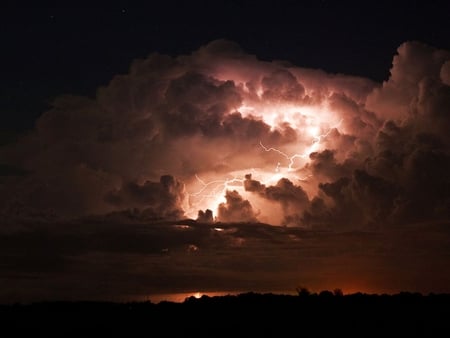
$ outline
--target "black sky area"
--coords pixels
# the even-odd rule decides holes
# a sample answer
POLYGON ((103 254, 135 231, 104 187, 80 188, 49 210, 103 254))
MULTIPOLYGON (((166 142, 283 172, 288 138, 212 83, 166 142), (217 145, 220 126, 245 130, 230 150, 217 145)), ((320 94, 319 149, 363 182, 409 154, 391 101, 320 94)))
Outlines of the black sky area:
POLYGON ((0 110, 2 117, 1 131, 22 131, 33 128, 36 118, 48 109, 52 99, 62 94, 94 96, 98 87, 107 84, 114 75, 126 73, 133 59, 146 57, 154 51, 174 56, 189 53, 212 40, 223 38, 237 42, 245 51, 263 60, 285 60, 301 67, 320 68, 328 72, 365 76, 380 82, 388 78, 393 56, 401 43, 410 40, 418 40, 442 49, 450 49, 450 3, 445 1, 371 2, 292 1, 258 2, 220 1, 199 3, 166 1, 156 3, 152 1, 138 8, 129 6, 125 3, 114 7, 110 5, 99 7, 33 6, 3 6, 0 12, 0 38, 1 54, 0 110))

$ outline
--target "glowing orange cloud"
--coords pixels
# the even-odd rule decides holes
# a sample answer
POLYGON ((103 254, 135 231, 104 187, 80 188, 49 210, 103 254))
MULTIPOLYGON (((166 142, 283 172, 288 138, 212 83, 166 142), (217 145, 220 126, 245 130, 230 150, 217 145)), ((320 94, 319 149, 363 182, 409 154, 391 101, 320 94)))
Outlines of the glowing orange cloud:
POLYGON ((274 184, 283 177, 298 181, 306 180, 310 175, 299 175, 298 171, 310 162, 309 154, 325 149, 323 142, 333 129, 338 130, 343 120, 337 113, 333 113, 329 108, 326 99, 322 104, 317 106, 276 103, 261 98, 262 94, 258 91, 258 101, 245 102, 238 109, 242 116, 260 119, 274 130, 284 125, 292 127, 297 133, 296 140, 281 149, 259 142, 262 158, 265 152, 272 152, 279 155, 279 159, 271 166, 267 166, 263 168, 237 168, 225 178, 221 177, 204 180, 196 174, 195 181, 188 185, 190 204, 186 211, 188 217, 195 218, 198 210, 210 209, 216 214, 218 205, 225 202, 225 192, 231 189, 236 190, 242 195, 248 197, 251 202, 255 197, 245 193, 243 186, 243 177, 250 173, 265 186, 274 184))

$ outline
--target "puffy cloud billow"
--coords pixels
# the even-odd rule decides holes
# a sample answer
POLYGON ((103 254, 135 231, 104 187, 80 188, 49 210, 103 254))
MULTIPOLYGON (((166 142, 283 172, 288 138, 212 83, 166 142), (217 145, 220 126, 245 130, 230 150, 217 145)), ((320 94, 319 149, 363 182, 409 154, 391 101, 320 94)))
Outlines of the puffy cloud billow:
POLYGON ((36 128, 16 143, 0 149, 2 160, 21 174, 1 177, 1 212, 4 217, 77 217, 89 214, 104 214, 127 209, 140 209, 150 219, 173 219, 189 217, 209 222, 267 221, 274 224, 341 227, 378 226, 435 219, 449 219, 450 208, 450 53, 418 42, 406 42, 399 47, 393 61, 389 79, 381 84, 359 77, 331 74, 319 70, 300 68, 280 62, 266 62, 246 53, 232 42, 219 40, 202 47, 188 55, 173 57, 157 54, 132 62, 129 73, 114 77, 107 86, 99 88, 95 97, 62 96, 55 99, 52 108, 36 120, 36 128))

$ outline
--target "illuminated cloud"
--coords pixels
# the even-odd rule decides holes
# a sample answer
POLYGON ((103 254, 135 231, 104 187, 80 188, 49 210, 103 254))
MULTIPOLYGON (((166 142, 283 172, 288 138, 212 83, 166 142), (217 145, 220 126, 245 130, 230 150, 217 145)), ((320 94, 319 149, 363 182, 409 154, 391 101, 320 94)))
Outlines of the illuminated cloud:
POLYGON ((3 176, 0 189, 3 196, 11 196, 0 203, 3 217, 72 217, 119 212, 136 209, 152 219, 196 218, 202 222, 211 222, 214 216, 221 222, 262 221, 276 225, 345 227, 380 226, 430 219, 441 219, 450 216, 450 184, 447 173, 450 169, 450 120, 449 53, 418 42, 404 42, 394 57, 389 79, 381 84, 363 78, 296 67, 287 63, 262 61, 246 53, 231 41, 217 40, 189 54, 173 57, 157 54, 133 62, 128 74, 115 76, 107 86, 99 88, 94 98, 63 96, 55 99, 52 108, 37 120, 36 129, 13 145, 1 150, 2 158, 24 175, 3 176))
POLYGON ((295 186, 288 178, 282 178, 274 185, 266 187, 258 181, 252 179, 250 174, 247 174, 244 183, 245 191, 255 192, 265 199, 279 203, 282 208, 283 216, 282 225, 297 225, 301 224, 300 219, 303 212, 309 204, 309 200, 307 195, 303 189, 299 186, 295 186))

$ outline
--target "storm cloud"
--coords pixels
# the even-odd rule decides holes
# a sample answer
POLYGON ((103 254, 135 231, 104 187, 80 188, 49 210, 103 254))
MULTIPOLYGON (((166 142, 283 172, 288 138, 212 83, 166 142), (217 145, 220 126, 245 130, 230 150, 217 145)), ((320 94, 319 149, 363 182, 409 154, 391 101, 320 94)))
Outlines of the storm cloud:
POLYGON ((133 62, 128 73, 116 76, 92 98, 66 95, 55 99, 50 110, 37 119, 35 129, 15 143, 1 148, 1 157, 8 166, 21 175, 2 175, 0 208, 4 218, 50 218, 100 215, 134 209, 145 212, 150 219, 174 219, 204 217, 198 210, 211 210, 206 218, 230 222, 269 220, 276 225, 348 227, 376 227, 422 220, 445 219, 450 216, 450 181, 447 174, 450 168, 450 98, 449 75, 450 53, 418 42, 404 42, 394 56, 389 79, 380 84, 367 79, 296 67, 287 63, 262 61, 230 41, 216 40, 190 54, 173 57, 157 54, 133 62), (277 217, 269 217, 272 208, 277 217))
POLYGON ((406 42, 397 49, 388 80, 380 84, 364 78, 303 68, 279 61, 262 61, 231 42, 218 39, 189 54, 173 57, 156 53, 132 63, 128 73, 115 76, 107 86, 98 89, 95 97, 66 95, 53 99, 52 108, 37 119, 34 130, 0 149, 0 253, 5 259, 0 265, 0 301, 83 299, 143 300, 155 293, 238 290, 293 290, 300 285, 351 291, 397 292, 402 290, 448 292, 450 277, 448 273, 450 193, 450 53, 418 42, 406 42))

